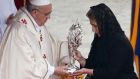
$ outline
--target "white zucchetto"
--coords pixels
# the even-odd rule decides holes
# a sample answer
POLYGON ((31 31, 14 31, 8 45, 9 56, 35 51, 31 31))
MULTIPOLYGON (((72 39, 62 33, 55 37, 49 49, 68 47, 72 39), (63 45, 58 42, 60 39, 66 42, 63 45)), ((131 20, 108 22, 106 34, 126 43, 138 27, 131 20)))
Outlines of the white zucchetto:
POLYGON ((32 5, 39 6, 47 5, 51 3, 50 0, 29 0, 32 5))

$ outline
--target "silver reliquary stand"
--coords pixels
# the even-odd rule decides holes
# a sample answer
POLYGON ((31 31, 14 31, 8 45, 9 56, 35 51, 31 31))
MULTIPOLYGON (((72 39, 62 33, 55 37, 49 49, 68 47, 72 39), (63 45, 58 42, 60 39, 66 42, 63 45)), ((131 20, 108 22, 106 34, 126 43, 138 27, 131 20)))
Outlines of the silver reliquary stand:
POLYGON ((76 23, 71 26, 69 30, 68 41, 69 52, 70 58, 71 62, 70 60, 69 68, 68 72, 72 73, 78 69, 79 69, 75 64, 75 59, 73 57, 73 51, 77 50, 77 48, 82 44, 81 40, 82 42, 82 31, 81 26, 78 21, 76 23))

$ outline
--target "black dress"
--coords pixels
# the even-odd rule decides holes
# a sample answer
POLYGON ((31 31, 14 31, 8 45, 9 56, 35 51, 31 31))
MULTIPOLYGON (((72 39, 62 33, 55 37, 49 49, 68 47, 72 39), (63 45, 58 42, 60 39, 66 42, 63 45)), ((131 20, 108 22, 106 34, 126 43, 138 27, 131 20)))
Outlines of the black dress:
POLYGON ((94 69, 93 72, 93 76, 92 74, 91 79, 138 79, 134 71, 133 62, 134 61, 133 54, 133 50, 129 41, 125 35, 124 32, 119 32, 117 33, 111 34, 106 37, 98 37, 96 34, 94 39, 92 45, 88 58, 86 59, 86 63, 85 68, 94 69))

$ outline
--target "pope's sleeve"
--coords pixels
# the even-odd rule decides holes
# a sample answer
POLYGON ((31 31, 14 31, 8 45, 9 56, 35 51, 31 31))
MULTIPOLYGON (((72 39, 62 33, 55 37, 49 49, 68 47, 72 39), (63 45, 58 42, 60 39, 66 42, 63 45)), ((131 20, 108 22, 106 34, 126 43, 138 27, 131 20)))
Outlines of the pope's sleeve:
POLYGON ((52 67, 48 61, 47 60, 48 67, 48 71, 47 75, 49 78, 49 76, 54 74, 55 68, 53 65, 52 67))

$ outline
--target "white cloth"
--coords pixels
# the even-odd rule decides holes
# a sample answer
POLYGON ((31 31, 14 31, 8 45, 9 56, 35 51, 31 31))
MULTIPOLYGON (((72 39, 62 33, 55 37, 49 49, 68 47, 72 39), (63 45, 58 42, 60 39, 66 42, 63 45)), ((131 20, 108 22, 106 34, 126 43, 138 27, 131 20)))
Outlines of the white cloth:
POLYGON ((7 25, 6 26, 6 21, 9 16, 9 15, 14 14, 15 14, 17 10, 15 5, 14 0, 0 0, 0 32, 1 30, 0 35, 0 40, 1 40, 4 33, 5 29, 7 25))
POLYGON ((51 3, 50 0, 29 0, 31 4, 38 6, 40 6, 47 5, 51 3))
MULTIPOLYGON (((0 19, 0 43, 2 39, 2 36, 3 36, 2 29, 1 29, 2 28, 1 19, 0 19)), ((0 17, 1 18, 1 17, 0 17)))
MULTIPOLYGON (((59 63, 69 63, 69 62, 68 58, 64 59, 65 61, 62 62, 58 60, 62 60, 64 55, 69 55, 68 52, 68 48, 66 45, 65 49, 66 47, 65 51, 62 50, 63 46, 65 46, 63 42, 57 42, 50 34, 47 30, 45 26, 41 27, 42 38, 43 38, 41 42, 40 41, 40 35, 37 30, 35 21, 27 11, 24 7, 23 9, 18 11, 18 13, 17 13, 13 23, 7 29, 0 45, 0 79, 59 79, 58 76, 54 75, 52 75, 54 72, 54 67, 58 66, 59 63), (45 60, 43 56, 45 54, 46 54, 46 58, 45 60)), ((67 44, 66 41, 65 44, 67 44)))

